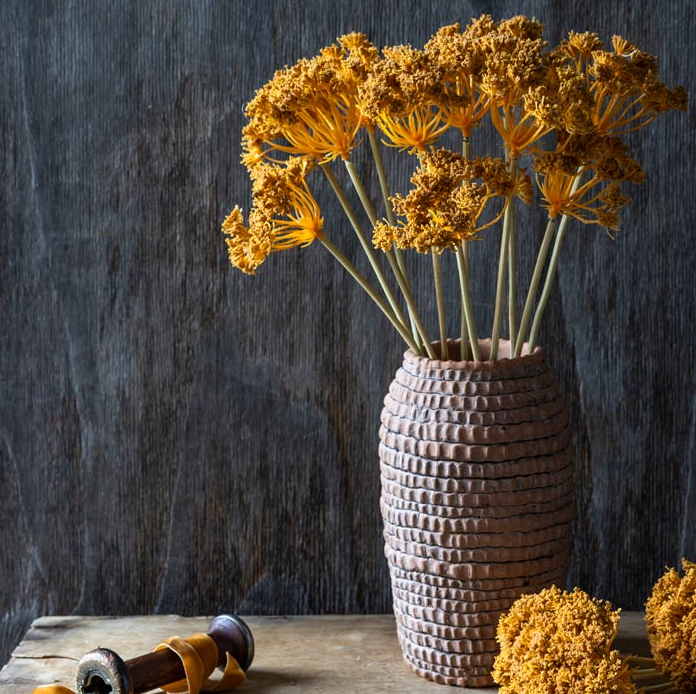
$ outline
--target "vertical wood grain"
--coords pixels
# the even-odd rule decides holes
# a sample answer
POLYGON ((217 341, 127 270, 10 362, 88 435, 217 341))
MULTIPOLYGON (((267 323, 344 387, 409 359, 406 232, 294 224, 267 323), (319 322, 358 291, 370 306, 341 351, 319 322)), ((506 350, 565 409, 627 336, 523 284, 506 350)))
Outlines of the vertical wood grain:
MULTIPOLYGON (((422 43, 441 25, 487 12, 499 18, 523 12, 547 21, 547 38, 557 42, 570 28, 622 34, 660 57, 664 78, 696 94, 690 36, 696 27, 690 3, 593 1, 563 8, 538 1, 454 2, 219 2, 92 3, 82 0, 36 4, 8 0, 0 5, 0 435, 0 662, 4 661, 32 617, 48 613, 216 613, 389 612, 390 598, 378 506, 377 428, 382 399, 403 349, 376 309, 318 247, 274 256, 253 279, 229 269, 218 226, 234 203, 248 208, 249 183, 238 161, 243 104, 274 70, 326 45, 342 32, 366 31, 377 44, 422 43)), ((637 189, 616 242, 594 229, 571 227, 542 337, 569 398, 576 434, 579 495, 570 581, 625 608, 640 608, 662 566, 696 554, 696 435, 694 249, 694 120, 692 111, 666 117, 629 141, 648 172, 648 184, 637 189)), ((496 249, 486 242, 472 253, 475 308, 480 327, 491 325, 496 249)), ((363 271, 368 271, 326 186, 316 179, 328 230, 363 271)), ((519 234, 521 286, 528 280, 544 220, 532 214, 519 234)), ((458 311, 454 266, 445 258, 450 333, 458 311)), ((429 265, 408 260, 417 287, 430 292, 429 265)), ((410 164, 401 159, 391 167, 395 189, 405 189, 410 164)), ((377 181, 363 150, 356 162, 367 183, 377 192, 377 181)), ((493 150, 493 139, 483 132, 473 144, 475 154, 493 150)), ((434 332, 434 313, 425 311, 434 332)))

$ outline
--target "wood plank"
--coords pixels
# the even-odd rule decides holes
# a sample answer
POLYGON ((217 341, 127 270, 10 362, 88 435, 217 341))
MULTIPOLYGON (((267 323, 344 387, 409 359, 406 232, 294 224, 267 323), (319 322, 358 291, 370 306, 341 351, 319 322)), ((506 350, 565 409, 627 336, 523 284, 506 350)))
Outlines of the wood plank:
MULTIPOLYGON (((412 674, 403 663, 396 637, 394 618, 390 615, 359 616, 245 617, 255 637, 256 656, 243 692, 283 694, 300 691, 309 694, 345 694, 363 691, 373 694, 432 694, 443 689, 412 674)), ((73 688, 76 663, 83 654, 99 646, 111 648, 127 659, 149 651, 159 640, 175 634, 186 636, 206 629, 210 619, 172 616, 124 617, 71 617, 47 617, 36 620, 0 674, 0 694, 27 694, 35 685, 57 681, 73 688)), ((624 613, 616 644, 622 650, 646 655, 647 644, 641 613, 624 613)), ((491 689, 464 689, 469 692, 491 692, 491 689)))

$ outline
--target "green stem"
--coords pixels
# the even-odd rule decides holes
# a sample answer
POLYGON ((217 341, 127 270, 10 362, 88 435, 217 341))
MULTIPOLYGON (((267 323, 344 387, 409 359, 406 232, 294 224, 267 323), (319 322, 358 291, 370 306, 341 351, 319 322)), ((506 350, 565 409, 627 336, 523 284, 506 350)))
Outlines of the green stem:
MULTIPOLYGON (((379 142, 374 129, 368 129, 368 136, 373 157, 377 172, 388 221, 392 227, 396 227, 397 224, 390 198, 390 191, 386 173, 381 153, 379 142)), ((393 250, 397 265, 406 286, 410 288, 410 283, 407 276, 403 256, 400 249, 394 243, 393 250)), ((412 333, 417 344, 420 344, 421 339, 410 306, 408 310, 412 333)))
MULTIPOLYGON (((407 285, 405 277, 402 274, 392 252, 386 252, 387 258, 401 290, 405 298, 411 315, 423 342, 423 346, 431 359, 436 359, 435 353, 428 338, 418 312, 411 292, 407 285)), ((353 184, 367 214, 373 226, 376 224, 377 220, 376 214, 373 206, 365 189, 360 180, 354 165, 350 160, 344 160, 345 165, 353 184)))
POLYGON ((563 242, 568 219, 568 215, 563 215, 559 224, 550 261, 541 295, 535 313, 530 334, 528 350, 531 355, 535 347, 540 325, 550 294, 551 288, 553 284, 563 242))
POLYGON ((538 255, 527 295, 519 328, 517 339, 514 348, 514 356, 517 357, 521 355, 525 337, 530 321, 538 287, 546 260, 548 254, 548 250, 556 228, 557 218, 549 218, 538 255))
MULTIPOLYGON (((460 360, 464 361, 469 359, 469 339, 464 302, 460 301, 461 306, 460 315, 460 360)), ((465 270, 465 277, 468 283, 469 269, 469 243, 464 240, 461 243, 463 258, 463 262, 465 270)), ((463 280, 460 274, 460 282, 463 280)))
MULTIPOLYGON (((548 300, 555 275, 566 227, 569 219, 568 215, 563 215, 559 223, 551 259, 540 299, 534 317, 530 334, 528 352, 531 354, 535 347, 540 325, 548 300)), ((582 171, 579 169, 571 187, 570 195, 572 196, 578 189, 580 185, 582 177, 582 171)))
MULTIPOLYGON (((460 314, 460 357, 461 361, 469 359, 469 344, 470 340, 468 332, 464 303, 462 300, 460 314)), ((469 263, 470 249, 468 241, 462 240, 461 244, 463 255, 463 261, 466 272, 465 274, 467 282, 466 292, 468 292, 469 263)), ((469 160, 471 157, 471 144, 469 135, 462 133, 462 154, 463 158, 469 160)))
MULTIPOLYGON (((510 228, 511 230, 510 217, 508 212, 512 199, 511 195, 507 200, 500 250, 496 288, 496 296, 492 332, 492 336, 490 360, 495 361, 498 355, 500 331, 502 316, 503 291, 509 246, 510 228)), ((511 158, 511 166, 516 166, 515 160, 511 158)))
POLYGON ((666 694, 669 692, 676 692, 676 688, 671 682, 667 682, 667 683, 645 687, 642 687, 637 691, 641 694, 666 694))
POLYGON ((418 351, 411 335, 403 323, 398 320, 391 309, 370 285, 345 255, 330 241, 326 237, 319 240, 367 293, 382 311, 411 349, 418 354, 418 351))
POLYGON ((468 270, 463 250, 461 245, 457 247, 457 266, 459 275, 461 295, 462 302, 472 354, 475 361, 481 361, 480 352, 474 319, 473 309, 470 298, 468 276, 468 270))
POLYGON ((390 198, 390 191, 378 141, 376 134, 374 130, 368 130, 368 136, 375 165, 386 210, 388 222, 392 226, 396 226, 396 220, 390 198))
POLYGON ((443 292, 440 256, 436 249, 432 248, 431 253, 435 288, 439 330, 440 334, 440 345, 441 359, 445 360, 449 359, 447 339, 446 318, 443 292))
POLYGON ((515 197, 510 198, 510 234, 508 252, 508 328, 510 332, 510 350, 517 340, 517 252, 515 248, 515 197))
POLYGON ((621 654, 624 659, 624 661, 630 663, 628 664, 647 665, 653 667, 655 666, 655 659, 647 657, 642 657, 630 654, 629 655, 621 654))
POLYGON ((374 226, 377 224, 378 220, 374 207, 359 177, 356 169, 353 163, 348 159, 343 160, 343 161, 358 195, 372 225, 374 226))
POLYGON ((401 310, 381 268, 378 263, 373 249, 367 240, 358 219, 347 198, 339 182, 327 162, 320 166, 324 172, 341 204, 345 213, 349 220, 354 230, 375 274, 396 318, 405 325, 406 320, 401 310))
MULTIPOLYGON (((508 320, 510 347, 511 351, 516 342, 517 309, 516 274, 515 209, 516 195, 510 196, 506 210, 504 224, 507 223, 510 227, 509 233, 508 262, 508 320)), ((510 172, 514 180, 517 174, 517 159, 513 157, 510 161, 510 172)))
MULTIPOLYGON (((418 312, 412 292, 401 273, 396 271, 398 266, 395 271, 395 275, 400 288, 404 296, 410 315, 412 315, 418 333, 422 338, 422 345, 431 360, 435 360, 437 357, 426 332, 425 327, 418 312)), ((393 268, 395 263, 392 251, 387 251, 386 254, 393 268)), ((416 353, 422 354, 421 349, 416 353)))
POLYGON ((462 154, 465 159, 471 159, 471 150, 470 139, 467 135, 463 135, 462 144, 462 154))
POLYGON ((666 674, 658 670, 654 669, 647 669, 645 670, 639 670, 631 673, 631 679, 635 682, 641 681, 662 679, 669 678, 666 674))

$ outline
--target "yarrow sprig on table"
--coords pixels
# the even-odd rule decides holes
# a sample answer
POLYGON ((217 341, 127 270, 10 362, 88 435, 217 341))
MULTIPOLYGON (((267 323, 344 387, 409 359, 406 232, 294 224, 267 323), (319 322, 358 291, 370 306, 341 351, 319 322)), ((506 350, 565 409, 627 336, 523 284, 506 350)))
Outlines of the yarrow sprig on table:
POLYGON ((648 635, 656 667, 669 676, 680 694, 696 694, 696 564, 685 559, 682 562, 684 574, 681 578, 675 569, 670 569, 658 580, 646 605, 646 620, 648 635))
POLYGON ((512 357, 535 348, 569 219, 618 231, 620 209, 629 202, 622 184, 643 182, 645 173, 629 153, 623 136, 649 124, 662 112, 687 109, 687 95, 681 87, 669 88, 660 79, 655 58, 617 35, 608 50, 596 34, 571 32, 556 48, 548 47, 541 22, 521 16, 497 22, 486 14, 462 28, 457 24, 440 28, 422 49, 401 45, 379 49, 359 33, 344 35, 317 55, 277 71, 247 105, 242 159, 252 178, 252 208, 246 220, 237 206, 222 223, 232 264, 252 275, 272 252, 320 242, 364 288, 411 349, 432 358, 449 358, 440 257, 447 251, 456 254, 461 307, 461 359, 481 360, 470 288, 471 242, 490 236, 493 228, 502 225, 490 359, 497 359, 505 305, 512 357), (516 212, 518 198, 531 205, 536 192, 549 217, 521 314, 518 320, 516 212), (345 256, 334 225, 329 233, 307 180, 320 168, 337 197, 368 260, 377 282, 374 286, 345 256), (441 353, 436 355, 407 276, 402 252, 411 250, 431 256, 441 353), (411 191, 393 196, 382 158, 381 143, 416 157, 411 191), (354 150, 365 141, 365 132, 380 184, 384 216, 380 216, 354 165, 354 150), (488 121, 501 137, 504 157, 472 156, 474 133, 488 121), (362 205, 369 227, 354 209, 334 168, 340 159, 362 205), (461 137, 461 154, 438 145, 448 130, 461 137), (374 249, 384 252, 390 271, 384 270, 374 249))
POLYGON ((692 694, 696 691, 696 564, 683 559, 684 575, 680 577, 676 570, 670 569, 657 581, 647 602, 645 618, 653 658, 621 653, 613 647, 620 620, 620 610, 614 609, 610 603, 593 598, 577 587, 570 593, 553 586, 538 593, 521 596, 499 620, 496 638, 500 647, 492 673, 495 682, 500 685, 500 694, 575 694, 581 692, 596 694, 692 694))
POLYGON ((494 681, 500 685, 500 694, 537 694, 542 692, 552 694, 575 694, 582 692, 597 694, 635 694, 636 688, 630 677, 630 666, 612 646, 617 632, 620 614, 610 603, 592 598, 578 588, 569 593, 554 586, 536 594, 524 595, 516 601, 507 613, 500 618, 497 629, 497 640, 500 646, 500 652, 495 661, 492 673, 494 681))

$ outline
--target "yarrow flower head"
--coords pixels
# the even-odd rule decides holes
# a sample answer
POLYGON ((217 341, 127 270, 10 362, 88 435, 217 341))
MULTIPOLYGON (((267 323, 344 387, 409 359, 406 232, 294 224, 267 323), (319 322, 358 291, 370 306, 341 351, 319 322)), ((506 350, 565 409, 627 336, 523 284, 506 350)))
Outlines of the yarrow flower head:
POLYGON ((237 206, 223 222, 222 230, 225 235, 231 264, 248 274, 255 274, 256 270, 272 251, 286 250, 297 246, 306 247, 318 238, 323 238, 323 220, 319 207, 306 184, 306 176, 312 165, 311 160, 304 158, 292 158, 283 166, 262 163, 253 168, 252 209, 246 226, 241 211, 237 206))
POLYGON ((462 241, 475 239, 481 231, 498 221, 504 212, 505 202, 493 215, 493 219, 483 224, 480 220, 490 201, 497 196, 503 199, 518 193, 529 201, 531 185, 523 172, 513 178, 503 160, 490 157, 469 160, 446 149, 433 149, 421 156, 419 166, 410 181, 415 185, 406 196, 397 195, 391 198, 396 214, 406 219, 402 226, 394 227, 382 222, 376 226, 373 241, 376 247, 387 251, 394 242, 401 249, 412 248, 421 253, 444 249, 455 250, 462 241))
POLYGON ((440 28, 425 46, 425 52, 442 72, 443 89, 436 97, 451 126, 460 129, 465 140, 470 137, 473 129, 490 110, 490 95, 481 89, 481 80, 489 50, 486 39, 489 34, 495 31, 495 24, 490 16, 486 15, 474 20, 461 32, 459 23, 440 28))
POLYGON ((619 210, 631 200, 621 192, 621 183, 626 182, 637 184, 644 181, 644 173, 638 162, 628 155, 626 146, 619 137, 583 136, 568 136, 561 133, 559 137, 560 143, 555 151, 537 153, 534 158, 534 169, 537 173, 537 183, 550 218, 566 215, 587 224, 597 224, 611 231, 619 230, 619 210))
POLYGON ((325 48, 314 58, 300 60, 293 65, 277 71, 269 82, 259 89, 244 111, 249 121, 243 132, 244 153, 242 160, 250 169, 265 158, 277 157, 278 152, 292 155, 307 156, 323 162, 339 157, 347 158, 356 141, 356 136, 363 122, 363 115, 358 102, 358 86, 366 79, 372 64, 378 57, 378 52, 363 34, 349 34, 338 39, 338 43, 325 48))
POLYGON ((413 153, 425 151, 450 126, 440 105, 443 88, 443 70, 427 52, 405 45, 383 48, 383 58, 372 66, 371 73, 359 89, 361 107, 367 119, 378 126, 387 138, 386 144, 413 153))
POLYGON ((481 89, 489 95, 492 102, 490 113, 492 122, 504 141, 510 155, 516 157, 525 152, 536 142, 553 128, 552 124, 536 116, 541 104, 545 113, 553 109, 553 86, 547 82, 548 64, 545 54, 546 42, 542 37, 543 25, 534 19, 518 16, 497 23, 494 30, 488 33, 485 38, 487 53, 481 77, 481 89), (532 108, 528 100, 534 100, 537 109, 532 108))
POLYGON ((648 635, 656 666, 668 675, 681 694, 694 694, 696 690, 696 564, 683 559, 682 564, 684 575, 680 577, 676 569, 669 569, 656 583, 646 605, 646 620, 648 635))
POLYGON ((500 694, 634 694, 637 690, 630 678, 630 670, 617 650, 611 650, 619 622, 619 610, 614 610, 610 603, 592 598, 578 588, 569 593, 554 586, 539 593, 521 596, 499 620, 496 637, 500 647, 500 655, 496 658, 492 673, 494 681, 500 685, 500 694))
POLYGON ((614 36, 612 42, 612 50, 606 50, 603 43, 595 33, 571 33, 549 56, 558 73, 561 82, 566 80, 575 85, 573 109, 567 109, 567 125, 571 122, 573 115, 599 135, 621 135, 641 128, 653 121, 658 114, 671 110, 687 110, 687 95, 682 87, 668 88, 659 77, 656 57, 642 51, 622 37, 614 36))

